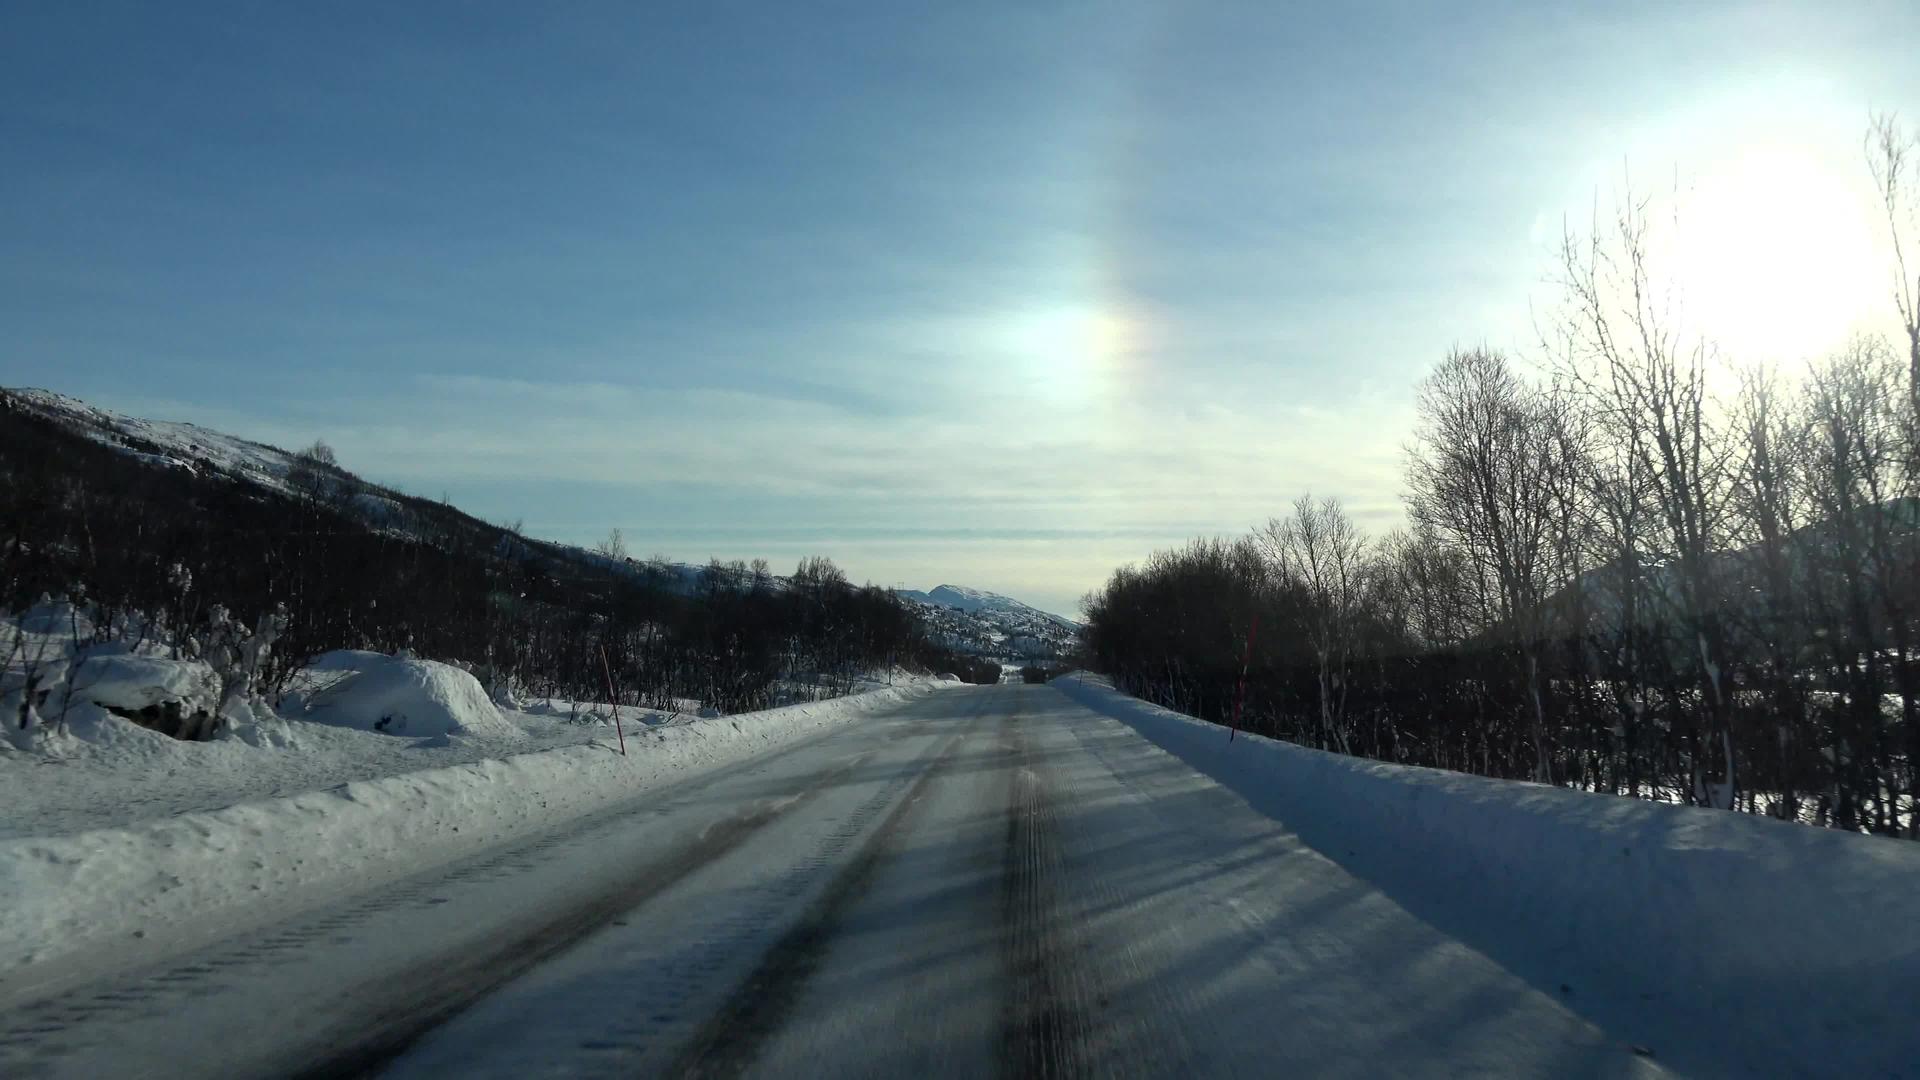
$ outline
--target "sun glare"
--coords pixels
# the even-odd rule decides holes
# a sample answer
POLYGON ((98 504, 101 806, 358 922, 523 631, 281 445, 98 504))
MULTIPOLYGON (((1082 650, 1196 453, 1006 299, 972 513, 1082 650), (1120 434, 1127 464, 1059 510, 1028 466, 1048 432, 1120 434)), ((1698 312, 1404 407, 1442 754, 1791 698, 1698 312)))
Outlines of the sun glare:
POLYGON ((1701 174, 1680 192, 1671 240, 1671 266, 1682 314, 1689 328, 1703 334, 1736 361, 1799 362, 1829 351, 1871 319, 1885 293, 1871 189, 1850 173, 1807 154, 1781 147, 1757 147, 1740 152, 1701 174))
POLYGON ((1113 382, 1124 377, 1131 358, 1144 346, 1144 321, 1123 312, 1093 306, 1065 306, 1035 312, 1009 321, 1006 344, 1036 386, 1048 390, 1051 396, 1084 399, 1112 389, 1113 382))

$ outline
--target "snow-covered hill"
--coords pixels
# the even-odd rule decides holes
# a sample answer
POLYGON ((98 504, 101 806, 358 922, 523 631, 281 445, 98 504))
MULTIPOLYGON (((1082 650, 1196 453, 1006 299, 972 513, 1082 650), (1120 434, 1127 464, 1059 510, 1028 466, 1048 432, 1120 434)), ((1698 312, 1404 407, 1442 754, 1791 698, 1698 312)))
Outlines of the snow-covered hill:
POLYGON ((911 590, 900 592, 902 596, 923 603, 970 612, 988 612, 1020 618, 1036 617, 1054 622, 1070 630, 1076 628, 1076 624, 1062 617, 1032 607, 1014 599, 991 592, 960 586, 941 584, 930 592, 911 590))
POLYGON ((902 589, 897 595, 920 606, 937 635, 951 648, 1007 662, 1043 662, 1057 659, 1070 652, 1079 627, 1069 620, 996 593, 943 583, 929 592, 902 589))
POLYGON ((282 449, 233 436, 190 423, 146 420, 98 408, 74 398, 46 390, 26 388, 5 390, 7 407, 24 407, 60 423, 87 438, 154 466, 218 475, 285 491, 297 456, 282 449))
MULTIPOLYGON (((60 393, 34 388, 0 389, 0 409, 27 409, 89 440, 122 453, 139 463, 268 488, 284 494, 295 493, 296 475, 304 465, 310 473, 314 468, 301 454, 185 422, 148 420, 104 409, 60 393)), ((423 508, 421 500, 367 481, 342 470, 325 468, 326 482, 343 508, 376 529, 419 537, 444 533, 446 522, 423 520, 422 509, 430 509, 435 519, 452 514, 467 517, 441 504, 423 508)), ((524 548, 521 554, 560 556, 572 562, 608 567, 654 578, 667 587, 687 593, 700 586, 703 566, 610 557, 596 550, 560 543, 519 538, 515 546, 524 548)), ((786 588, 786 579, 775 577, 768 583, 775 588, 786 588)))
MULTIPOLYGON (((185 422, 147 420, 100 408, 66 395, 40 389, 0 389, 0 410, 26 410, 147 466, 177 470, 271 490, 282 495, 295 494, 303 478, 311 485, 317 475, 327 498, 377 531, 431 541, 453 530, 469 532, 478 545, 513 559, 531 558, 562 576, 583 567, 621 571, 688 594, 708 587, 708 566, 613 556, 592 549, 510 534, 446 505, 382 487, 331 466, 319 467, 301 454, 185 422)), ((1078 626, 1070 621, 993 592, 943 584, 929 592, 899 591, 925 618, 931 637, 955 650, 988 659, 1019 663, 1056 660, 1070 650, 1078 626)), ((748 580, 738 568, 720 568, 728 584, 742 588, 748 580)), ((760 584, 778 590, 789 587, 788 578, 771 575, 760 584)))

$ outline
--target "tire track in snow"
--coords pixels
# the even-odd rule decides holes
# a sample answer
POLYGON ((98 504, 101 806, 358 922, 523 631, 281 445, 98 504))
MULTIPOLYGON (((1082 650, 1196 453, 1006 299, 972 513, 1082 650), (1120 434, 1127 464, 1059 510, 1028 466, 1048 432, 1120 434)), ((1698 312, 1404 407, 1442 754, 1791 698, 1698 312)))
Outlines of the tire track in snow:
MULTIPOLYGON (((893 852, 893 843, 930 786, 954 760, 954 752, 978 724, 977 714, 927 762, 905 791, 802 918, 769 949, 760 964, 705 1023, 665 1074, 690 1077, 729 1077, 741 1075, 753 1065, 763 1046, 786 1022, 809 980, 824 958, 847 913, 871 887, 879 871, 893 852)), ((868 805, 886 805, 882 799, 868 805)))
POLYGON ((1062 861, 1056 840, 1055 813, 1048 787, 1021 728, 1020 696, 1001 729, 1012 754, 1000 895, 1001 951, 1009 986, 1003 1005, 1000 1065, 1003 1075, 1014 1077, 1073 1077, 1090 1073, 1089 1041, 1092 1011, 1073 956, 1057 892, 1062 861))
POLYGON ((746 812, 724 818, 705 829, 697 839, 644 866, 638 867, 619 890, 603 894, 587 904, 571 909, 525 935, 487 950, 462 956, 457 963, 418 972, 415 978, 383 982, 383 992, 393 999, 412 1003, 409 1009, 383 1015, 380 1026, 357 1044, 292 1074, 304 1080, 328 1080, 369 1075, 401 1053, 427 1031, 460 1012, 486 994, 574 944, 622 914, 640 906, 684 878, 735 850, 755 833, 810 802, 866 762, 873 752, 868 750, 818 778, 795 796, 765 801, 746 812))
MULTIPOLYGON (((191 954, 163 966, 11 1006, 0 1021, 0 1076, 34 1077, 70 1074, 72 1058, 123 1031, 120 1021, 163 1019, 183 1003, 219 995, 233 976, 267 974, 291 955, 309 947, 351 945, 357 928, 384 913, 437 907, 448 890, 534 873, 568 849, 591 843, 606 829, 633 827, 634 820, 667 816, 699 800, 710 785, 767 772, 776 762, 758 759, 703 774, 631 803, 377 892, 191 954)), ((695 839, 635 868, 620 885, 519 933, 460 950, 438 962, 342 991, 354 1001, 354 1023, 337 1022, 307 1034, 306 1046, 321 1048, 319 1061, 297 1049, 260 1069, 271 1074, 328 1077, 367 1075, 405 1049, 413 1040, 497 987, 733 849, 776 820, 807 803, 865 763, 875 751, 870 750, 810 779, 797 792, 757 801, 750 810, 713 822, 695 839)))
MULTIPOLYGON (((925 749, 888 767, 892 774, 803 848, 782 852, 784 867, 776 872, 751 871, 728 859, 701 874, 746 879, 716 895, 689 884, 705 902, 661 899, 648 916, 606 931, 531 975, 530 998, 517 1000, 513 985, 394 1062, 394 1076, 520 1076, 532 1071, 583 1077, 666 1076, 690 1068, 700 1033, 793 924, 796 911, 811 911, 819 895, 869 831, 948 748, 949 738, 925 731, 920 721, 907 721, 904 738, 925 738, 925 749), (501 1045, 486 1042, 489 1031, 530 1024, 538 1025, 538 1036, 501 1045), (614 1015, 569 1007, 580 1000, 615 1003, 614 1015), (556 982, 568 988, 556 998, 549 992, 556 982)), ((974 728, 991 699, 980 694, 961 723, 974 728)), ((757 847, 773 843, 778 836, 756 840, 757 847)))

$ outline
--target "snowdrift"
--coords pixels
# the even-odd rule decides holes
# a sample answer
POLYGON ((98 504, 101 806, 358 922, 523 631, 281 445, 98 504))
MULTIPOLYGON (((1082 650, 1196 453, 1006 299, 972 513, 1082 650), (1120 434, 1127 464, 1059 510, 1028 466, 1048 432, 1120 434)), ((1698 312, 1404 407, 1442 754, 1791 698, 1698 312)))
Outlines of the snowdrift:
POLYGON ((475 677, 460 668, 434 661, 355 650, 342 650, 323 654, 309 665, 306 675, 312 686, 283 705, 283 712, 290 718, 405 736, 481 735, 513 738, 522 732, 503 716, 475 677))
POLYGON ((1119 720, 1296 831, 1307 844, 1388 893, 1403 906, 1615 1030, 1664 1025, 1670 1046, 1699 1041, 1700 1031, 1740 1031, 1750 1060, 1771 1061, 1767 1071, 1857 1074, 1920 1063, 1920 1031, 1920 924, 1912 915, 1920 889, 1920 843, 1852 834, 1744 815, 1384 763, 1318 751, 1243 733, 1230 744, 1227 729, 1122 695, 1103 677, 1082 673, 1049 683, 1082 705, 1119 720), (1861 1057, 1842 1063, 1828 1054, 1837 1041, 1861 1057))
POLYGON ((119 967, 140 958, 166 955, 299 908, 326 902, 557 826, 668 782, 692 776, 920 696, 939 684, 918 680, 914 685, 772 710, 627 732, 629 756, 619 757, 608 741, 433 768, 119 828, 0 840, 0 981, 34 980, 33 971, 72 971, 96 963, 119 967))

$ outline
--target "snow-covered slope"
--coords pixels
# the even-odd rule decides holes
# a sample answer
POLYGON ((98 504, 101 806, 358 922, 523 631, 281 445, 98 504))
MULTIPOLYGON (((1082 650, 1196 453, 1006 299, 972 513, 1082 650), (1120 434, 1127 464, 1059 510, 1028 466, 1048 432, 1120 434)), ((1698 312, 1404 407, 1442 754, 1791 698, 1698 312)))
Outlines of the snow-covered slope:
POLYGON ((190 423, 141 419, 99 408, 74 398, 46 390, 27 388, 6 390, 9 401, 60 422, 88 438, 152 465, 225 475, 238 480, 284 490, 296 455, 275 447, 243 439, 190 423))
MULTIPOLYGON (((8 388, 0 392, 0 407, 31 410, 81 436, 148 466, 179 469, 287 494, 296 493, 294 478, 303 460, 299 454, 189 423, 143 419, 86 404, 75 398, 45 390, 8 388)), ((443 533, 452 522, 498 537, 503 531, 442 504, 432 504, 364 480, 344 470, 325 468, 322 484, 344 509, 375 529, 419 537, 443 533)), ((659 573, 667 586, 689 591, 697 584, 700 568, 675 563, 653 569, 633 559, 613 559, 594 551, 551 542, 514 538, 521 554, 556 556, 575 563, 603 564, 637 574, 659 573)))
POLYGON ((1008 597, 978 589, 943 584, 928 592, 902 589, 897 595, 920 606, 934 634, 950 648, 1007 662, 1046 662, 1064 656, 1071 650, 1078 627, 1070 621, 1008 597))
POLYGON ((960 586, 941 584, 929 592, 914 590, 901 591, 901 596, 927 604, 973 613, 988 613, 1022 619, 1038 619, 1052 622, 1069 630, 1075 629, 1077 624, 1060 616, 1034 608, 1017 600, 991 592, 960 586))
MULTIPOLYGON (((144 419, 100 408, 70 396, 35 388, 0 388, 0 409, 26 409, 145 465, 183 470, 289 493, 300 458, 299 454, 190 423, 144 419)), ((1005 637, 1031 624, 1056 637, 1075 628, 1072 622, 993 593, 942 584, 930 594, 914 591, 899 594, 928 607, 979 613, 1005 637)), ((704 587, 705 565, 609 556, 599 551, 555 542, 515 538, 516 546, 533 555, 551 554, 572 562, 629 572, 686 594, 704 587)), ((341 471, 334 476, 344 507, 374 528, 412 534, 421 533, 420 501, 341 471)), ((767 588, 789 588, 789 579, 775 575, 764 581, 767 588)), ((434 506, 435 514, 458 513, 445 506, 434 506)), ((500 531, 470 518, 471 524, 500 531)))

